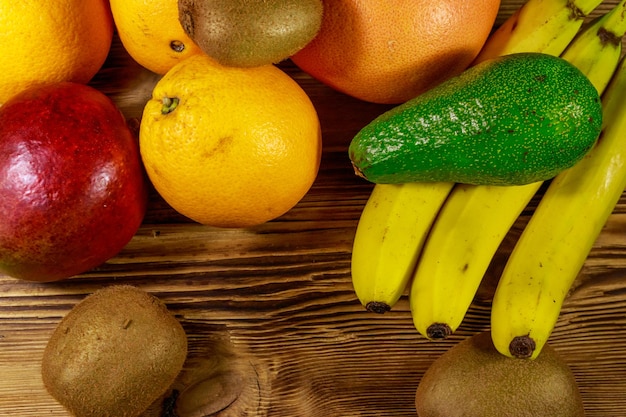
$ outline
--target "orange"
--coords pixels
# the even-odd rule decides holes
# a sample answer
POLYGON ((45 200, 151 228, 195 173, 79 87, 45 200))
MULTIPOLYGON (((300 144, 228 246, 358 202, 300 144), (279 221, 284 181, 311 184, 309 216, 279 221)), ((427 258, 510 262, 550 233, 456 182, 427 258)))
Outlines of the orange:
POLYGON ((155 86, 152 97, 145 106, 140 126, 140 152, 149 177, 156 190, 173 209, 197 222, 216 227, 247 227, 261 224, 281 216, 298 203, 310 189, 317 175, 321 154, 321 131, 317 113, 308 96, 295 81, 279 68, 272 65, 248 68, 222 67, 206 55, 200 54, 184 60, 169 71, 155 86))
POLYGON ((321 28, 316 38, 292 57, 292 61, 303 70, 320 81, 342 92, 365 101, 390 104, 400 103, 412 98, 466 69, 485 43, 497 16, 501 0, 324 0, 324 14, 321 28))
POLYGON ((188 37, 178 19, 178 0, 170 0, 150 1, 144 0, 110 0, 110 5, 116 27, 121 41, 130 56, 138 63, 149 70, 158 74, 164 74, 176 64, 192 55, 200 52, 198 46, 188 37))
POLYGON ((0 105, 5 102, 12 96, 34 85, 48 82, 67 81, 86 83, 98 72, 108 55, 112 40, 113 27, 108 0, 32 0, 26 1, 0 0, 0 105))

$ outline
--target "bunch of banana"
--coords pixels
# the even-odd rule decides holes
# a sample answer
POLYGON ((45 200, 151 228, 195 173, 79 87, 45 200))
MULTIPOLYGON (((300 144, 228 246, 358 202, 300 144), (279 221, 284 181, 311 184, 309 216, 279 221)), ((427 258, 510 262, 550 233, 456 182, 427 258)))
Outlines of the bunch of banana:
MULTIPOLYGON (((496 251, 512 225, 543 183, 539 182, 521 186, 509 187, 479 186, 457 184, 446 201, 433 226, 416 269, 409 297, 414 324, 420 333, 431 339, 444 338, 456 330, 461 323, 468 309, 496 251)), ((618 64, 621 52, 621 39, 626 29, 625 0, 616 6, 577 35, 561 56, 580 69, 593 83, 600 93, 604 90, 618 64)), ((546 223, 546 231, 551 227, 546 223)))
POLYGON ((519 52, 538 52, 558 56, 576 35, 588 14, 601 4, 602 0, 528 0, 492 34, 475 60, 476 63, 498 56, 519 52))
POLYGON ((574 41, 569 45, 561 56, 562 58, 572 62, 585 74, 600 93, 604 91, 615 71, 622 52, 622 41, 626 31, 626 1, 622 0, 606 13, 593 20, 590 25, 580 32, 574 41))
POLYGON ((626 61, 622 60, 603 96, 603 131, 597 144, 585 158, 572 168, 561 173, 552 181, 512 252, 498 284, 493 302, 491 320, 493 341, 496 348, 503 354, 511 357, 536 358, 549 337, 558 319, 563 302, 598 236, 619 199, 626 185, 626 61))
MULTIPOLYGON (((352 281, 355 292, 361 303, 370 311, 381 313, 388 311, 397 303, 410 281, 417 261, 432 225, 443 204, 455 185, 454 183, 418 183, 391 186, 376 184, 366 204, 358 224, 353 244, 351 267, 352 281)), ((480 55, 480 60, 506 53, 538 51, 562 51, 580 28, 585 18, 602 0, 529 0, 503 24, 504 29, 498 30, 491 35, 480 55), (533 42, 528 43, 526 38, 535 38, 533 42)))

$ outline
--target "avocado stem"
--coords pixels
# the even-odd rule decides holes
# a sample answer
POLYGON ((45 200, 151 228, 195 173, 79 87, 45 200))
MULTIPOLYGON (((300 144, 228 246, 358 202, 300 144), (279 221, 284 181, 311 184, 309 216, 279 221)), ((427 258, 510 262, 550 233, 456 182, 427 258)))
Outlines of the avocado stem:
POLYGON ((361 170, 354 164, 352 164, 353 169, 355 174, 356 175, 364 179, 367 179, 361 170))
POLYGON ((162 108, 161 113, 165 115, 170 113, 174 111, 178 105, 180 100, 177 98, 164 97, 162 100, 162 108))

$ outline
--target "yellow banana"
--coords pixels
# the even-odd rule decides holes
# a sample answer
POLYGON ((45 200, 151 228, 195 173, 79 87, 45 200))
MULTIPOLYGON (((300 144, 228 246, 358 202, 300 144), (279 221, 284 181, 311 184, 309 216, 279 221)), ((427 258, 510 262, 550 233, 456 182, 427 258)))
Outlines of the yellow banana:
MULTIPOLYGON (((405 184, 394 187, 388 187, 378 184, 374 186, 375 197, 371 197, 363 211, 369 212, 361 216, 353 245, 351 269, 353 285, 358 298, 370 311, 386 312, 396 303, 410 281, 415 263, 431 226, 445 199, 454 186, 454 183, 439 183, 435 184, 420 183, 409 185, 405 184), (389 208, 396 194, 401 196, 406 201, 413 199, 412 205, 399 203, 393 210, 389 208), (389 200, 385 208, 376 208, 376 201, 389 200), (379 226, 374 227, 367 224, 373 221, 379 222, 379 226), (407 213, 402 212, 402 207, 411 207, 407 213), (383 230, 387 230, 384 243, 382 243, 383 230), (392 253, 399 247, 403 248, 402 252, 392 253), (416 213, 421 213, 419 219, 415 219, 416 213), (436 191, 433 195, 433 186, 436 191)), ((514 39, 507 43, 509 52, 535 51, 526 44, 523 35, 532 32, 547 38, 559 37, 564 40, 563 26, 575 26, 577 31, 583 19, 562 19, 563 9, 572 10, 561 0, 529 0, 529 4, 523 6, 526 10, 519 16, 508 19, 522 27, 512 35, 514 39), (559 24, 544 23, 547 6, 549 15, 559 15, 559 24), (533 30, 533 26, 542 27, 541 31, 533 30), (541 14, 543 19, 536 18, 541 14)), ((583 17, 597 6, 600 0, 579 0, 570 8, 578 10, 575 14, 583 17)), ((492 42, 497 43, 504 39, 506 35, 498 34, 492 42)), ((483 51, 481 55, 485 59, 491 52, 483 51)), ((565 31, 573 37, 575 30, 565 31)))
POLYGON ((534 51, 554 55, 560 55, 580 29, 587 15, 603 2, 601 0, 528 0, 491 35, 476 58, 474 64, 496 56, 520 52, 534 51))
MULTIPOLYGON (((368 310, 383 313, 393 307, 406 288, 412 276, 414 266, 430 228, 445 199, 455 185, 454 183, 436 183, 437 195, 429 199, 422 198, 432 194, 434 185, 425 183, 403 184, 392 187, 381 184, 376 184, 360 218, 353 245, 351 265, 352 282, 357 297, 368 310), (406 201, 415 198, 412 204, 399 203, 394 208, 394 200, 398 194, 406 201), (391 252, 398 247, 403 248, 404 260, 398 254, 391 252), (404 214, 400 207, 411 207, 411 212, 404 214), (416 212, 422 212, 418 220, 414 217, 416 212), (414 225, 418 230, 413 230, 408 225, 414 225), (410 249, 405 246, 410 241, 410 249)), ((522 6, 528 9, 523 13, 530 15, 540 14, 541 10, 534 10, 546 6, 543 0, 529 0, 530 5, 522 6)), ((541 26, 544 24, 536 19, 524 18, 524 30, 518 33, 527 32, 532 29, 531 25, 541 26)), ((551 15, 565 7, 560 0, 548 0, 552 5, 551 15)), ((495 39, 486 43, 500 43, 507 37, 500 32, 495 39)), ((548 27, 558 29, 549 36, 557 36, 562 29, 555 24, 548 27)), ((504 25, 515 23, 519 17, 512 16, 504 25)), ((482 52, 483 59, 492 52, 482 52)), ((522 41, 524 37, 517 36, 517 43, 522 41)), ((598 0, 578 0, 586 2, 598 2, 598 0)), ((577 20, 569 23, 579 25, 577 20)))
POLYGON ((549 186, 512 252, 497 287, 493 302, 491 319, 492 335, 495 346, 503 355, 535 359, 548 339, 558 319, 563 302, 598 236, 626 186, 626 61, 622 60, 603 97, 603 130, 598 142, 588 155, 576 165, 558 175, 549 186))
POLYGON ((410 183, 406 184, 379 184, 375 186, 362 212, 354 238, 351 265, 352 281, 355 292, 358 298, 368 311, 383 313, 391 309, 402 295, 408 284, 418 257, 433 220, 451 189, 447 183, 410 183))
POLYGON ((605 89, 616 68, 622 52, 622 39, 626 31, 626 2, 621 1, 605 14, 593 20, 589 26, 582 30, 570 45, 566 48, 561 57, 571 62, 575 61, 575 65, 584 73, 585 73, 600 93, 605 89))
MULTIPOLYGON (((501 218, 494 218, 503 208, 499 199, 500 193, 494 193, 494 189, 503 187, 482 186, 478 187, 458 183, 453 190, 441 210, 432 228, 416 269, 410 289, 409 299, 413 322, 419 333, 430 339, 443 339, 453 333, 460 325, 472 301, 492 258, 510 225, 502 227, 501 218)), ((508 198, 506 203, 522 208, 535 191, 527 186, 505 187, 517 190, 511 196, 517 199, 508 198)))
MULTIPOLYGON (((433 226, 416 269, 409 297, 414 324, 419 332, 429 338, 445 338, 457 329, 461 323, 473 299, 483 277, 491 261, 507 232, 543 183, 539 182, 521 186, 508 187, 479 186, 460 184, 453 189, 433 226)), ((604 90, 618 63, 621 50, 621 38, 626 30, 626 21, 623 8, 626 0, 621 3, 584 30, 572 41, 563 57, 583 71, 592 81, 600 93, 604 90)))

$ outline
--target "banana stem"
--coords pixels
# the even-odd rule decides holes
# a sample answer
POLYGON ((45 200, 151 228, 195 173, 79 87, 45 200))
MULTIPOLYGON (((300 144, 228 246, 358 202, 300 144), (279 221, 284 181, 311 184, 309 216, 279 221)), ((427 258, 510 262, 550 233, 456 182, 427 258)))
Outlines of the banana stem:
POLYGON ((577 18, 583 18, 589 15, 598 5, 602 3, 602 1, 592 0, 574 0, 572 1, 568 1, 568 7, 570 8, 577 18))
POLYGON ((488 59, 507 54, 523 52, 540 52, 558 56, 562 53, 578 32, 588 14, 601 4, 602 0, 528 0, 491 35, 474 61, 473 65, 488 59))
POLYGON ((509 345, 509 351, 511 355, 515 358, 522 359, 527 359, 532 357, 535 352, 536 348, 536 343, 530 336, 526 335, 524 336, 520 336, 514 337, 511 341, 509 345))

